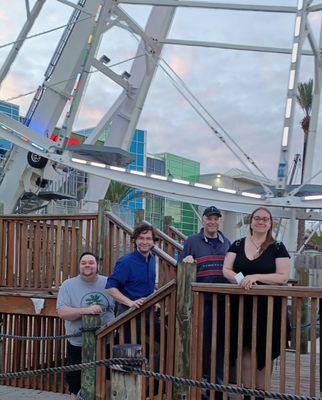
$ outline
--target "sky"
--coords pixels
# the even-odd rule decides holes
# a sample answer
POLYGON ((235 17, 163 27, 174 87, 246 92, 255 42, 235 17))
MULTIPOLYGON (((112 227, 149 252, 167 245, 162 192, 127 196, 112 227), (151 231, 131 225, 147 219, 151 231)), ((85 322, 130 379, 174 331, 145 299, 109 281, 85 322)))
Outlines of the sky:
MULTIPOLYGON (((273 54, 194 47, 166 45, 163 50, 162 57, 184 81, 197 98, 269 178, 276 178, 280 149, 290 61, 290 55, 273 54)), ((223 173, 232 168, 246 169, 226 146, 225 147, 175 88, 160 68, 154 77, 137 127, 148 131, 147 150, 151 153, 171 152, 200 162, 202 173, 223 173)), ((291 48, 294 28, 294 15, 290 14, 240 12, 236 11, 190 9, 178 8, 175 15, 168 37, 172 38, 291 48)), ((26 41, 0 90, 0 99, 5 100, 33 91, 42 83, 44 73, 63 30, 60 30, 26 41)), ((98 72, 91 76, 83 102, 73 128, 78 129, 94 126, 113 103, 121 91, 116 85, 98 72)), ((0 66, 11 48, 1 46, 14 41, 26 17, 24 0, 0 0, 0 62, 0 66)), ((105 54, 111 59, 111 64, 135 56, 137 41, 130 33, 119 28, 113 28, 105 34, 98 53, 105 54)), ((71 8, 54 0, 47 0, 31 32, 33 34, 65 24, 68 20, 71 8)), ((303 145, 303 135, 299 124, 303 115, 298 106, 296 112, 291 154, 300 153, 303 145)), ((143 6, 122 6, 143 28, 147 20, 151 7, 143 6)), ((313 76, 313 57, 302 57, 300 81, 306 81, 313 76)), ((284 5, 296 5, 297 0, 254 0, 239 2, 247 4, 284 5)), ((319 171, 322 167, 318 156, 322 145, 321 125, 320 123, 317 138, 314 171, 319 171)), ((28 109, 33 96, 25 96, 12 101, 20 106, 23 115, 28 109)), ((321 13, 313 13, 309 20, 315 35, 320 31, 321 13)), ((131 62, 113 68, 115 72, 121 73, 125 70, 130 70, 131 62)), ((227 2, 236 4, 236 0, 227 2)))

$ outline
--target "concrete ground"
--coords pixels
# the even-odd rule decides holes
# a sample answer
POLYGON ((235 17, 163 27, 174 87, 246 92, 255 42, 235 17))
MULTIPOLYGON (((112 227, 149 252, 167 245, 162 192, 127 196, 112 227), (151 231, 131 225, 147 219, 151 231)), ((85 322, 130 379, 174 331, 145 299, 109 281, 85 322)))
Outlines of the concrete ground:
POLYGON ((43 391, 37 390, 26 389, 9 387, 10 386, 0 386, 0 400, 39 400, 43 399, 54 400, 67 400, 71 397, 68 395, 61 394, 43 391))

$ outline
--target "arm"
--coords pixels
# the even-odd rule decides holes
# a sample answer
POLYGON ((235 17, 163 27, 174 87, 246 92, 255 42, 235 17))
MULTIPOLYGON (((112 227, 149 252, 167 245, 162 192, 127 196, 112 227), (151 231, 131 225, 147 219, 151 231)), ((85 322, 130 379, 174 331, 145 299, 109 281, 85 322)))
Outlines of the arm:
POLYGON ((250 289, 254 283, 259 282, 267 284, 276 285, 281 285, 287 283, 290 268, 289 257, 283 257, 275 259, 276 269, 276 273, 266 274, 261 274, 247 275, 243 280, 240 285, 246 289, 250 289))
POLYGON ((192 250, 191 245, 189 238, 188 238, 184 246, 183 251, 181 256, 180 261, 186 263, 194 263, 195 261, 192 250))
POLYGON ((111 287, 107 289, 107 291, 114 299, 123 304, 129 307, 141 308, 139 307, 144 303, 144 298, 141 298, 133 301, 131 300, 120 292, 120 290, 115 287, 111 287))
POLYGON ((237 284, 237 283, 234 277, 236 274, 233 270, 233 265, 236 258, 236 253, 230 252, 229 251, 226 255, 224 262, 223 269, 223 274, 225 278, 229 280, 229 282, 234 283, 232 284, 237 284))
POLYGON ((79 307, 79 308, 67 306, 63 306, 57 309, 57 312, 58 316, 64 320, 74 321, 75 320, 80 319, 82 315, 89 314, 99 314, 103 311, 102 310, 101 306, 97 305, 91 305, 93 306, 85 307, 79 307))

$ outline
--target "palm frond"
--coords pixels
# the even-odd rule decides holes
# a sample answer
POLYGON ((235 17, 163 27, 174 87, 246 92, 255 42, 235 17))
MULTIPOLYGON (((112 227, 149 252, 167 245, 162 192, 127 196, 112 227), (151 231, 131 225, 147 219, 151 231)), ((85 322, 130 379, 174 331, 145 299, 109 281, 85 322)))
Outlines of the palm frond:
POLYGON ((312 110, 313 92, 313 79, 311 79, 307 82, 300 82, 298 85, 298 92, 296 96, 298 102, 300 106, 303 110, 306 116, 310 116, 312 110))

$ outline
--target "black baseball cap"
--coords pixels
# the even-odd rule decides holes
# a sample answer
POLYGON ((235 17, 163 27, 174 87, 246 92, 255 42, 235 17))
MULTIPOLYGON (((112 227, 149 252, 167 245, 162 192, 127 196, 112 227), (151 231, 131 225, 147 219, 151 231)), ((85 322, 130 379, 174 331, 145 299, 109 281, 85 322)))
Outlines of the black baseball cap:
POLYGON ((204 216, 208 216, 206 217, 213 215, 219 215, 217 216, 222 217, 222 215, 219 209, 214 206, 209 206, 211 207, 208 207, 204 210, 203 215, 204 216))

